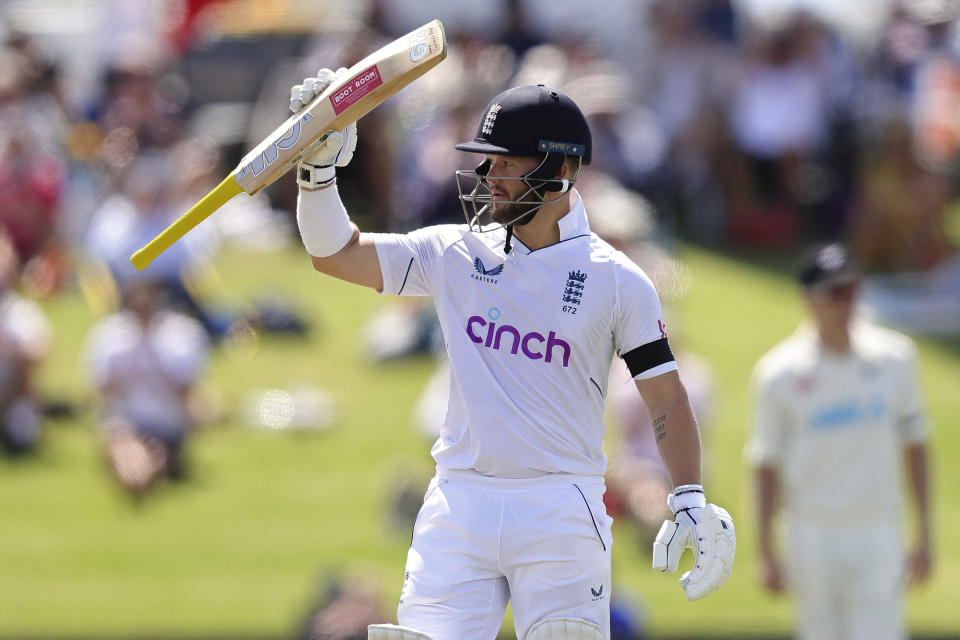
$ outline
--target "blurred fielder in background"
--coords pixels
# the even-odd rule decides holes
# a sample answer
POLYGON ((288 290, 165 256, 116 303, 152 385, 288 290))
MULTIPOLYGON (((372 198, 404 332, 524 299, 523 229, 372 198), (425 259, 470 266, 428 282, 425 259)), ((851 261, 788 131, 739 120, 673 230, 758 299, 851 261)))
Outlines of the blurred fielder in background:
MULTIPOLYGON (((566 95, 542 85, 515 87, 496 96, 482 114, 475 138, 456 149, 481 155, 480 166, 456 175, 468 224, 427 227, 404 235, 360 233, 351 222, 337 192, 335 167, 348 164, 356 144, 356 125, 328 134, 325 145, 298 165, 298 222, 302 240, 318 271, 389 294, 433 297, 450 359, 450 395, 442 430, 431 451, 438 466, 415 524, 398 612, 400 625, 371 625, 371 639, 489 640, 497 636, 510 599, 518 639, 609 638, 611 575, 611 521, 604 509, 604 404, 613 354, 623 357, 649 410, 659 449, 675 488, 667 500, 677 519, 665 522, 654 544, 654 569, 674 572, 684 548, 694 548, 696 566, 681 578, 688 599, 700 599, 719 587, 731 573, 735 548, 734 526, 728 512, 705 501, 700 478, 700 435, 669 346, 658 297, 646 273, 591 232, 583 202, 572 186, 591 157, 591 133, 582 112, 566 95)), ((329 84, 336 74, 325 68, 292 89, 291 110, 298 111, 329 84)))
POLYGON ((819 248, 806 259, 799 274, 813 326, 805 326, 766 354, 755 367, 756 405, 755 431, 750 452, 756 471, 756 495, 763 586, 776 593, 785 590, 789 581, 796 598, 799 637, 811 640, 876 640, 904 638, 902 595, 905 577, 912 582, 925 581, 932 567, 925 412, 915 371, 915 347, 907 337, 853 319, 861 278, 859 270, 842 245, 834 244, 819 248), (904 455, 917 513, 916 546, 905 567, 901 531, 900 456, 904 455), (781 497, 785 508, 786 551, 782 561, 774 549, 773 522, 781 497))

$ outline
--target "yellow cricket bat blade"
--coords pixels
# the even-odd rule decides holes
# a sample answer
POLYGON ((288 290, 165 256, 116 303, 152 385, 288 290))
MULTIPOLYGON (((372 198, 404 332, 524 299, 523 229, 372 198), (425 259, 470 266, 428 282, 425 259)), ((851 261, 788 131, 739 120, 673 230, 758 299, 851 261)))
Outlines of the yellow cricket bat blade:
POLYGON ((146 245, 134 253, 131 257, 131 262, 138 270, 142 270, 164 251, 233 197, 243 191, 233 174, 229 174, 225 179, 185 213, 172 223, 146 245))

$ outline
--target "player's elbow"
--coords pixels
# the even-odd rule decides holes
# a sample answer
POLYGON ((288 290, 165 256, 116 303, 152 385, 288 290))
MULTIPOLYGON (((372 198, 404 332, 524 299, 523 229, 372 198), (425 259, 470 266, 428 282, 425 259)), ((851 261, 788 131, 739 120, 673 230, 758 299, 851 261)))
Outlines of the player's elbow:
POLYGON ((353 234, 346 244, 334 253, 327 256, 317 256, 309 253, 314 269, 319 272, 337 277, 346 267, 351 258, 352 253, 358 242, 359 234, 355 229, 353 234))
POLYGON ((378 258, 372 240, 361 240, 361 234, 356 231, 347 244, 335 253, 325 257, 311 256, 311 261, 315 270, 326 275, 348 282, 372 288, 380 292, 383 287, 383 280, 378 258))
POLYGON ((337 254, 325 257, 310 256, 313 267, 317 272, 336 277, 340 271, 338 264, 337 254))
POLYGON ((311 255, 311 260, 314 270, 327 276, 350 282, 354 281, 351 275, 351 270, 349 266, 349 262, 339 253, 324 257, 319 257, 311 255))

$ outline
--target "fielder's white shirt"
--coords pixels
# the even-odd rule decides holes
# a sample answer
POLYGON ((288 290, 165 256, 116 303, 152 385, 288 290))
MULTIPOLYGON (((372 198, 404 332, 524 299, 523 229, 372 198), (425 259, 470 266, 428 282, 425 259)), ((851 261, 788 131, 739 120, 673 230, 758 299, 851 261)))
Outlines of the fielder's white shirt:
MULTIPOLYGON (((466 225, 445 225, 425 228, 406 234, 380 234, 374 235, 386 294, 434 297, 451 364, 450 397, 441 433, 431 452, 440 469, 472 469, 486 475, 511 478, 532 477, 552 473, 602 475, 607 467, 602 445, 605 428, 603 414, 612 357, 666 337, 659 300, 649 278, 638 266, 590 231, 584 206, 574 191, 575 205, 559 222, 561 242, 532 252, 515 238, 509 255, 503 252, 506 231, 502 228, 484 233, 470 232, 466 225)), ((639 373, 637 377, 650 377, 677 369, 673 360, 639 373)))
POLYGON ((830 521, 898 517, 901 500, 900 465, 905 444, 923 442, 927 436, 926 418, 915 371, 915 346, 906 336, 859 322, 852 329, 852 348, 845 354, 836 354, 823 348, 814 328, 805 326, 763 356, 753 372, 756 397, 755 433, 747 451, 755 464, 779 467, 787 512, 830 521))

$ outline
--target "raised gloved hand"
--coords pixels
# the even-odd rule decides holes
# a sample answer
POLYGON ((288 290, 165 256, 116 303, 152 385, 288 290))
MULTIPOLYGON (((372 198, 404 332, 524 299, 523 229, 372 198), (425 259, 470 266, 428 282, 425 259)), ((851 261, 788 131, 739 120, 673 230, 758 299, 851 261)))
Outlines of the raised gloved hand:
MULTIPOLYGON (((298 184, 308 188, 321 188, 332 183, 335 178, 335 167, 347 166, 353 156, 357 141, 357 127, 355 122, 341 130, 328 132, 319 138, 308 153, 301 159, 297 173, 298 184)), ((315 77, 306 78, 303 82, 291 88, 290 110, 296 113, 324 91, 335 80, 346 74, 347 69, 342 67, 335 72, 326 68, 320 69, 315 77)))
POLYGON ((665 573, 675 573, 685 549, 690 548, 694 551, 695 564, 693 568, 682 575, 679 581, 684 588, 687 599, 691 601, 703 598, 721 586, 729 578, 733 567, 736 545, 735 529, 729 512, 713 504, 706 504, 701 485, 681 485, 667 498, 667 503, 677 518, 673 521, 665 520, 653 544, 653 569, 665 573))

